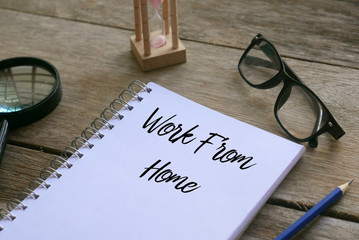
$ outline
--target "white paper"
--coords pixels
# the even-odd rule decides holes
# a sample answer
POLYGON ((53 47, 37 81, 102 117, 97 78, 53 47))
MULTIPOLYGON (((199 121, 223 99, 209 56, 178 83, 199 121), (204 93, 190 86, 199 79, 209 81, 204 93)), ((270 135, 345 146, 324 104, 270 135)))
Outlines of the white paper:
POLYGON ((152 93, 141 92, 142 102, 130 101, 134 107, 132 111, 120 110, 125 117, 121 120, 110 120, 116 126, 111 130, 100 130, 106 136, 102 139, 94 138, 89 140, 95 145, 92 149, 80 148, 85 157, 77 160, 74 156, 69 160, 75 165, 70 169, 60 168, 61 179, 50 178, 46 181, 52 185, 49 189, 38 188, 35 192, 41 196, 36 200, 27 199, 23 202, 29 207, 25 210, 15 210, 11 213, 17 217, 14 221, 2 220, 0 224, 4 229, 0 234, 0 239, 12 240, 25 239, 90 239, 163 240, 234 239, 242 233, 272 193, 304 152, 304 147, 292 142, 197 104, 153 83, 149 83, 152 93), (150 133, 143 126, 157 107, 158 111, 148 123, 162 116, 160 123, 173 116, 175 116, 150 133), (223 157, 221 161, 212 159, 215 154, 223 150, 217 157, 226 153, 229 159, 242 154, 246 160, 231 163, 223 157), (165 182, 173 174, 188 178, 184 183, 177 185, 180 180, 165 182), (157 169, 147 169, 159 160, 158 167, 168 164, 164 169, 149 180, 157 169), (182 131, 175 136, 172 136, 178 129, 180 123, 182 131), (246 164, 241 164, 251 157, 254 158, 246 164), (145 170, 149 170, 143 177, 139 177, 145 170), (187 131, 186 137, 179 137, 187 131), (210 138, 210 133, 217 134, 210 138))

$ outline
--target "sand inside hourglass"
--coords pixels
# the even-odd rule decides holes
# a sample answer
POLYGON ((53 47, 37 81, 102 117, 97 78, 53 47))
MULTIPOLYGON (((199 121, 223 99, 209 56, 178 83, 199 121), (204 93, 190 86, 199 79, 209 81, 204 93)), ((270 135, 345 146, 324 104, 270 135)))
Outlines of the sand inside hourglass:
POLYGON ((154 16, 150 19, 151 37, 151 47, 158 48, 164 45, 165 45, 166 41, 164 34, 164 23, 162 17, 159 15, 158 10, 163 1, 164 0, 149 0, 150 4, 154 7, 155 12, 154 16))

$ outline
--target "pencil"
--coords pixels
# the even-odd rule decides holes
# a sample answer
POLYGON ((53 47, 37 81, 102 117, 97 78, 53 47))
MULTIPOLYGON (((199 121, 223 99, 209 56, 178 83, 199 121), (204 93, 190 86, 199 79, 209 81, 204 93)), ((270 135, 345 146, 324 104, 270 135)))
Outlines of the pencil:
POLYGON ((338 200, 347 190, 349 186, 354 180, 353 178, 352 180, 344 184, 339 186, 336 188, 317 204, 296 221, 277 237, 275 240, 287 240, 291 238, 302 229, 310 222, 314 219, 326 209, 338 200))

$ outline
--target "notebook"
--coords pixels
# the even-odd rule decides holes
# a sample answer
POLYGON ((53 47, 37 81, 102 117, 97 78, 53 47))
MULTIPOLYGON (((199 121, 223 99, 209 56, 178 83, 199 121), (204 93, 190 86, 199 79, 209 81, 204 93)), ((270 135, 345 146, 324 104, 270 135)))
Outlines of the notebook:
POLYGON ((304 151, 303 146, 207 108, 154 83, 144 84, 136 80, 116 99, 110 105, 83 133, 80 137, 75 139, 70 147, 66 148, 63 155, 51 164, 56 170, 49 168, 42 171, 41 176, 46 181, 38 180, 39 185, 34 191, 26 190, 19 195, 27 196, 22 202, 14 200, 8 204, 8 209, 0 210, 3 218, 0 222, 0 239, 12 240, 25 239, 89 239, 162 240, 235 239, 242 234, 269 197, 302 155, 304 151))

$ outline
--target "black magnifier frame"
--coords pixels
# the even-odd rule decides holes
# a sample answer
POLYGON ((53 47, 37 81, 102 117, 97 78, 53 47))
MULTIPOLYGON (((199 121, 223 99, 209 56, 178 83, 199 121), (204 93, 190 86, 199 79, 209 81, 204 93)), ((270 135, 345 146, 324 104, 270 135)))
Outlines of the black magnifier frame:
MULTIPOLYGON (((56 108, 62 97, 62 93, 60 76, 55 66, 44 60, 32 57, 14 57, 16 58, 11 58, 0 61, 0 82, 3 86, 0 85, 0 98, 1 96, 0 105, 1 109, 0 116, 0 165, 6 144, 8 130, 32 123, 46 116, 56 108), (4 77, 4 71, 11 71, 11 69, 17 67, 31 67, 34 69, 38 68, 50 74, 53 79, 53 83, 52 90, 40 100, 32 105, 33 104, 28 104, 21 109, 16 110, 4 109, 3 106, 7 104, 3 102, 6 97, 6 87, 7 83, 2 83, 2 81, 10 81, 9 79, 5 80, 1 79, 1 73, 4 77)), ((16 80, 15 79, 13 85, 17 85, 16 80)))

